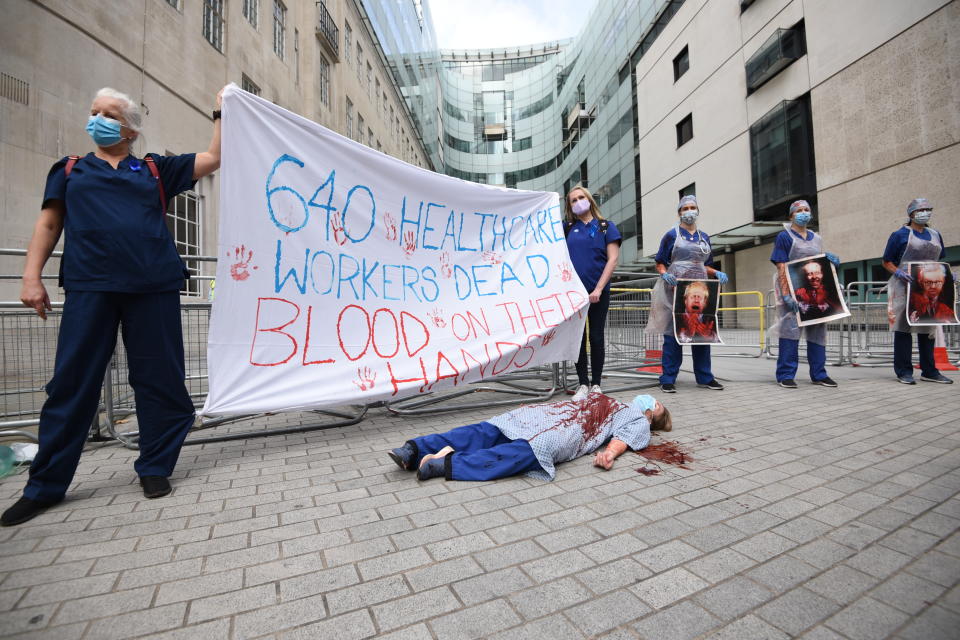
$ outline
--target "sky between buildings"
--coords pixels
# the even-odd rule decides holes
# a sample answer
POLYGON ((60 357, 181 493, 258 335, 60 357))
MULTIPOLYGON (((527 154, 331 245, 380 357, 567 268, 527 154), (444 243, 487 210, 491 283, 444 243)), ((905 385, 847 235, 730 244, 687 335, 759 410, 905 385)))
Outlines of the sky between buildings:
POLYGON ((467 49, 513 47, 569 38, 578 35, 582 25, 593 8, 596 0, 430 0, 429 4, 440 49, 467 49))

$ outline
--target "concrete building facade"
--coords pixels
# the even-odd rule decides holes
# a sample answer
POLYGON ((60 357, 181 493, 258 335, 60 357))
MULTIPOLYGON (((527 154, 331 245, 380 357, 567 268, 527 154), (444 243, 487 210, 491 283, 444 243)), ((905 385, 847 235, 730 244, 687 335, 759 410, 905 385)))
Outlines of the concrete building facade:
POLYGON ((696 192, 701 205, 700 227, 714 235, 714 247, 736 290, 769 290, 772 271, 769 261, 772 239, 786 220, 789 201, 802 197, 810 200, 827 246, 844 260, 838 272, 842 281, 887 280, 879 261, 888 235, 906 220, 905 205, 916 196, 929 197, 935 208, 931 224, 942 232, 948 247, 947 261, 960 264, 960 217, 954 212, 960 199, 960 49, 960 2, 943 0, 846 0, 841 3, 825 0, 686 0, 635 69, 638 100, 643 256, 655 254, 659 237, 676 222, 676 203, 681 193, 696 192))
MULTIPOLYGON (((205 150, 209 144, 216 91, 231 82, 365 144, 418 166, 435 168, 401 89, 397 84, 363 2, 357 0, 121 0, 106 3, 93 0, 9 0, 0 31, 0 248, 26 248, 41 203, 44 183, 50 166, 64 155, 83 154, 94 148, 84 129, 93 94, 102 86, 112 86, 142 103, 143 133, 133 152, 181 153, 205 150)), ((216 174, 199 181, 195 190, 173 200, 168 209, 168 222, 181 253, 211 255, 216 252, 219 186, 216 174)), ((375 2, 384 22, 408 20, 415 7, 382 8, 375 2)), ((22 257, 0 257, 0 274, 19 274, 24 266, 22 257)), ((0 300, 16 300, 19 294, 19 281, 1 280, 0 300)), ((185 294, 205 296, 202 282, 194 281, 185 294)), ((199 274, 213 274, 210 263, 197 266, 199 274)), ((56 281, 46 281, 52 297, 57 298, 56 281)), ((45 272, 56 274, 56 260, 51 260, 45 272)))

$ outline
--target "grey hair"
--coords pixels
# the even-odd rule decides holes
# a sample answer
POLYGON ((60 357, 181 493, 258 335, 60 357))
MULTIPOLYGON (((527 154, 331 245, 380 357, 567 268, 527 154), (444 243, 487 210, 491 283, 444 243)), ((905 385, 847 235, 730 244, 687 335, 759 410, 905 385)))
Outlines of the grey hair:
POLYGON ((110 87, 105 87, 98 90, 93 100, 103 97, 115 99, 121 103, 121 111, 126 121, 125 126, 134 131, 140 133, 142 125, 142 118, 139 106, 134 100, 127 95, 110 87))
POLYGON ((925 264, 918 269, 918 276, 922 274, 925 278, 930 275, 939 276, 941 275, 946 276, 946 266, 940 263, 934 263, 930 264, 925 264))

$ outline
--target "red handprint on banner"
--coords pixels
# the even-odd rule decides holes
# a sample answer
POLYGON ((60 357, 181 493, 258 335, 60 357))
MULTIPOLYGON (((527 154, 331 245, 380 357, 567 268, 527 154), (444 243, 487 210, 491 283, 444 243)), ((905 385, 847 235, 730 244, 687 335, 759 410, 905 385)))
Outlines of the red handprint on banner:
POLYGON ((340 212, 335 212, 330 219, 331 230, 333 231, 333 237, 335 242, 339 245, 344 245, 347 240, 342 221, 342 218, 340 212))
POLYGON ((416 236, 414 231, 407 231, 404 235, 404 240, 403 251, 405 255, 409 258, 416 250, 416 236))
POLYGON ((384 217, 385 237, 387 241, 396 241, 398 237, 397 231, 396 220, 391 212, 385 212, 384 217))
POLYGON ((441 253, 440 260, 440 270, 442 277, 449 279, 453 274, 453 270, 451 262, 451 258, 449 252, 445 251, 441 253))
POLYGON ((547 346, 556 336, 556 330, 551 330, 543 335, 541 338, 541 346, 547 346))
POLYGON ((443 328, 447 325, 443 317, 439 308, 435 308, 430 312, 428 312, 428 316, 431 320, 436 328, 443 328))
POLYGON ((484 251, 481 255, 481 259, 485 262, 494 265, 502 263, 502 256, 494 251, 484 251))
POLYGON ((368 367, 357 368, 358 378, 352 382, 362 391, 370 390, 374 387, 377 374, 368 367))
POLYGON ((230 267, 230 276, 236 281, 243 281, 249 278, 250 274, 249 269, 257 269, 257 267, 249 264, 253 254, 252 250, 248 250, 244 245, 234 248, 232 252, 227 251, 227 258, 234 261, 230 267))
POLYGON ((570 263, 565 261, 559 265, 560 271, 559 270, 561 281, 566 282, 570 281, 572 278, 572 269, 570 263))

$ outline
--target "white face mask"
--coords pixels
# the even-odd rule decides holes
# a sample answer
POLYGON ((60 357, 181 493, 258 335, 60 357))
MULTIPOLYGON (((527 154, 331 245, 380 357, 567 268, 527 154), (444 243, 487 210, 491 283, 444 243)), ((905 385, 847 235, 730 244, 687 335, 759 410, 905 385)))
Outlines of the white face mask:
POLYGON ((699 215, 699 211, 695 209, 683 211, 680 215, 680 218, 682 222, 686 224, 690 224, 694 223, 697 219, 699 215))
POLYGON ((916 211, 913 216, 913 221, 921 225, 927 225, 932 215, 932 211, 916 211))

